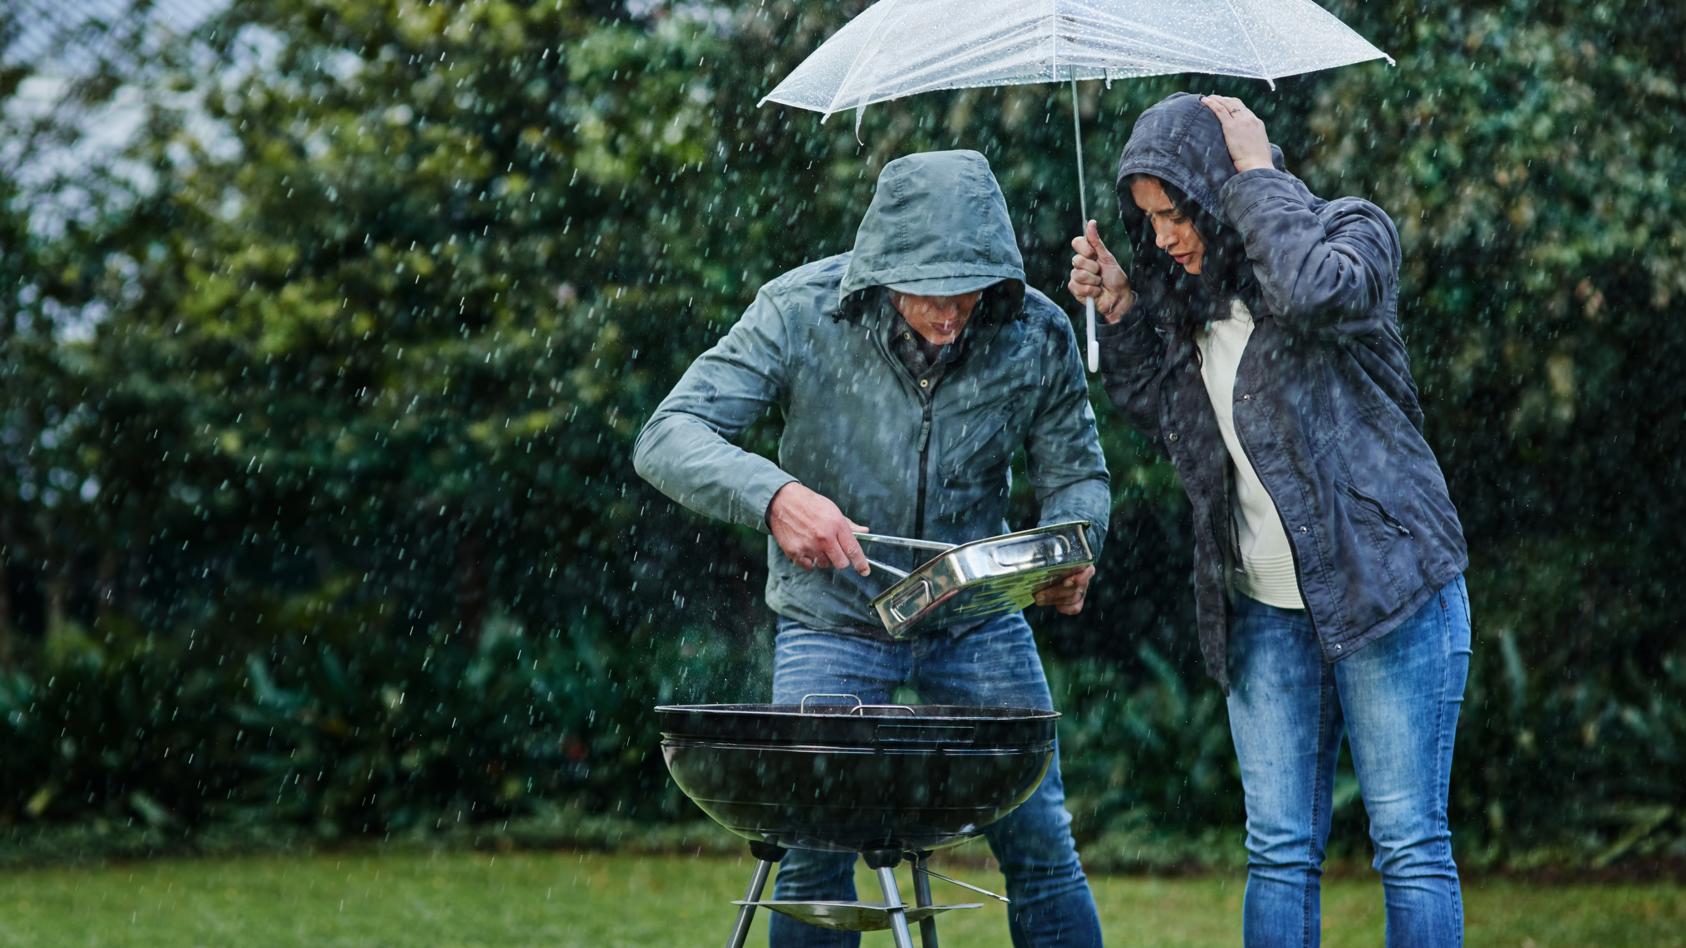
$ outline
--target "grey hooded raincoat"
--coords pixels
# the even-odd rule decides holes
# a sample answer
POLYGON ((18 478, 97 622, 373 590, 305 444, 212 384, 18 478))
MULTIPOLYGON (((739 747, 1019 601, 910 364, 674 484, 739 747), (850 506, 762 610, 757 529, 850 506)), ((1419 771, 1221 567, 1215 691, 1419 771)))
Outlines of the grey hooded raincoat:
POLYGON ((1175 95, 1143 113, 1126 145, 1118 173, 1120 204, 1134 252, 1131 276, 1140 300, 1120 322, 1100 329, 1104 383, 1115 406, 1172 460, 1192 503, 1197 617, 1202 653, 1210 674, 1228 688, 1229 573, 1238 560, 1233 531, 1233 468, 1202 378, 1193 336, 1156 313, 1168 260, 1128 193, 1131 175, 1150 174, 1183 190, 1208 220, 1239 235, 1259 291, 1254 328, 1237 370, 1232 406, 1236 433, 1285 524, 1302 596, 1327 661, 1337 661, 1398 626, 1468 565, 1463 532, 1436 459, 1423 436, 1423 415, 1398 325, 1400 238, 1383 210, 1358 198, 1324 201, 1279 166, 1237 174, 1218 121, 1195 95, 1175 95))
MULTIPOLYGON (((1088 519, 1097 556, 1110 511, 1108 481, 1071 322, 1053 302, 1025 284, 1022 262, 1003 196, 983 156, 970 150, 911 155, 886 164, 851 251, 793 269, 762 287, 755 301, 719 343, 696 359, 648 422, 636 442, 637 472, 673 499, 700 513, 766 531, 768 506, 777 490, 794 480, 835 501, 846 516, 881 533, 959 543, 1006 532, 1011 456, 1022 447, 1043 524, 1088 519), (887 304, 885 285, 947 277, 994 278, 964 334, 962 354, 934 387, 922 390, 888 345, 899 318, 887 304), (784 417, 776 463, 731 443, 748 425, 776 406, 784 417)), ((766 600, 775 612, 811 628, 857 632, 881 630, 869 602, 895 580, 881 570, 864 579, 850 570, 798 569, 769 537, 766 600)), ((869 555, 905 569, 916 565, 917 555, 879 546, 869 555)))

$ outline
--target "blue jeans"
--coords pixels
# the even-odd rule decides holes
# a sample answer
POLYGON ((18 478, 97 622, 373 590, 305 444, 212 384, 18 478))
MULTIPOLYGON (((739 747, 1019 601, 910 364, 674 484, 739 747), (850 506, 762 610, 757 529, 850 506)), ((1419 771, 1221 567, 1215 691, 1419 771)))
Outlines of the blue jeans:
MULTIPOLYGON (((1052 701, 1031 630, 1021 614, 1013 612, 958 636, 939 632, 897 643, 807 629, 784 619, 776 639, 773 690, 773 703, 795 704, 808 694, 843 693, 856 695, 865 703, 888 703, 898 685, 912 686, 925 703, 1051 709, 1052 701)), ((1102 944, 1096 909, 1071 836, 1057 754, 1042 784, 1024 804, 983 832, 1005 876, 1010 930, 1014 946, 1089 946, 1102 944)), ((853 869, 857 856, 792 849, 780 864, 773 892, 777 900, 855 900, 853 869)), ((771 946, 857 946, 859 934, 826 931, 775 914, 770 921, 771 946)))
POLYGON ((1342 736, 1348 743, 1366 811, 1385 898, 1388 948, 1445 948, 1462 944, 1463 918, 1459 878, 1452 854, 1447 812, 1448 786, 1455 731, 1469 666, 1471 625, 1466 585, 1460 576, 1445 586, 1399 628, 1332 665, 1324 661, 1306 612, 1278 609, 1238 595, 1230 636, 1232 687, 1227 709, 1244 785, 1249 873, 1244 902, 1244 941, 1247 946, 1316 946, 1320 937, 1320 876, 1331 819, 1333 777, 1342 736))

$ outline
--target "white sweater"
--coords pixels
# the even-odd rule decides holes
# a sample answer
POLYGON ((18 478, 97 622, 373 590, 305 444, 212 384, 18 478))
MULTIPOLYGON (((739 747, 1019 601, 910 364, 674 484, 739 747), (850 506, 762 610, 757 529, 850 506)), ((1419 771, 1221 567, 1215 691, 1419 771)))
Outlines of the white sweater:
POLYGON ((1234 466, 1237 500, 1234 511, 1241 561, 1234 581, 1237 590, 1256 600, 1279 608, 1299 610, 1304 608, 1294 570, 1293 554, 1279 513, 1247 457, 1237 437, 1233 420, 1234 387, 1237 368, 1254 327, 1253 315, 1239 299, 1232 301, 1231 318, 1212 322, 1195 336, 1202 358, 1202 376, 1234 466))

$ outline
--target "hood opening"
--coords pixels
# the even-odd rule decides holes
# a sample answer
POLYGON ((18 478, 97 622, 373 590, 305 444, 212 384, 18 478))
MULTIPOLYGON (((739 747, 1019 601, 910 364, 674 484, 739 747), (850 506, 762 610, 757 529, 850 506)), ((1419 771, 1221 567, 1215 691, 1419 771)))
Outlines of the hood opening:
POLYGON ((874 195, 858 229, 850 261, 839 288, 838 318, 860 318, 874 313, 885 286, 923 280, 991 281, 974 319, 1014 318, 1022 313, 1025 291, 1022 259, 1003 195, 985 157, 976 151, 958 150, 913 154, 890 161, 880 173, 874 195))

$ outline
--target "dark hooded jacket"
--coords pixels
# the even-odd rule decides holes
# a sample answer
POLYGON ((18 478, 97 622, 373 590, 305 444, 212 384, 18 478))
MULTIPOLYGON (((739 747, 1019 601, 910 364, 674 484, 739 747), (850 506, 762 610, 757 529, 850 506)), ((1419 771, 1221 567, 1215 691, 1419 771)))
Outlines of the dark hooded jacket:
MULTIPOLYGON (((1025 283, 1022 262, 1004 198, 984 156, 970 150, 909 155, 886 164, 850 252, 808 263, 769 282, 730 332, 691 365, 637 437, 636 471, 670 497, 703 514, 767 531, 767 508, 778 489, 795 480, 836 502, 845 515, 878 533, 962 543, 1006 532, 1011 458, 1022 449, 1043 524, 1086 519, 1097 555, 1109 514, 1108 479, 1071 323, 1057 305, 1025 283), (885 287, 908 281, 952 278, 995 280, 965 331, 962 353, 931 390, 923 391, 888 345, 898 318, 885 301, 885 287), (777 463, 730 442, 775 406, 784 416, 777 463)), ((895 580, 878 569, 864 579, 850 570, 800 570, 769 536, 767 602, 774 611, 812 629, 870 633, 879 624, 870 601, 895 580)), ((909 570, 925 557, 889 548, 874 548, 873 557, 909 570)))
POLYGON ((1236 173, 1218 120, 1194 95, 1177 94, 1146 110, 1135 125, 1118 168, 1120 206, 1133 251, 1131 278, 1139 300, 1119 323, 1101 327, 1103 381, 1115 406, 1171 459, 1192 502, 1197 620, 1206 669, 1228 690, 1229 575, 1238 561, 1233 523, 1234 469, 1203 381, 1186 303, 1191 291, 1129 195, 1130 177, 1151 174, 1181 190, 1196 207, 1187 209, 1209 247, 1240 247, 1251 279, 1241 279, 1229 260, 1209 269, 1224 285, 1204 287, 1208 296, 1241 295, 1256 321, 1237 370, 1232 414, 1238 439, 1281 516, 1293 552, 1300 592, 1327 661, 1336 661, 1392 631, 1468 565, 1462 529, 1436 458, 1423 437, 1423 415, 1398 326, 1399 237, 1384 211, 1358 198, 1323 201, 1282 168, 1281 153, 1272 146, 1277 168, 1236 173))

